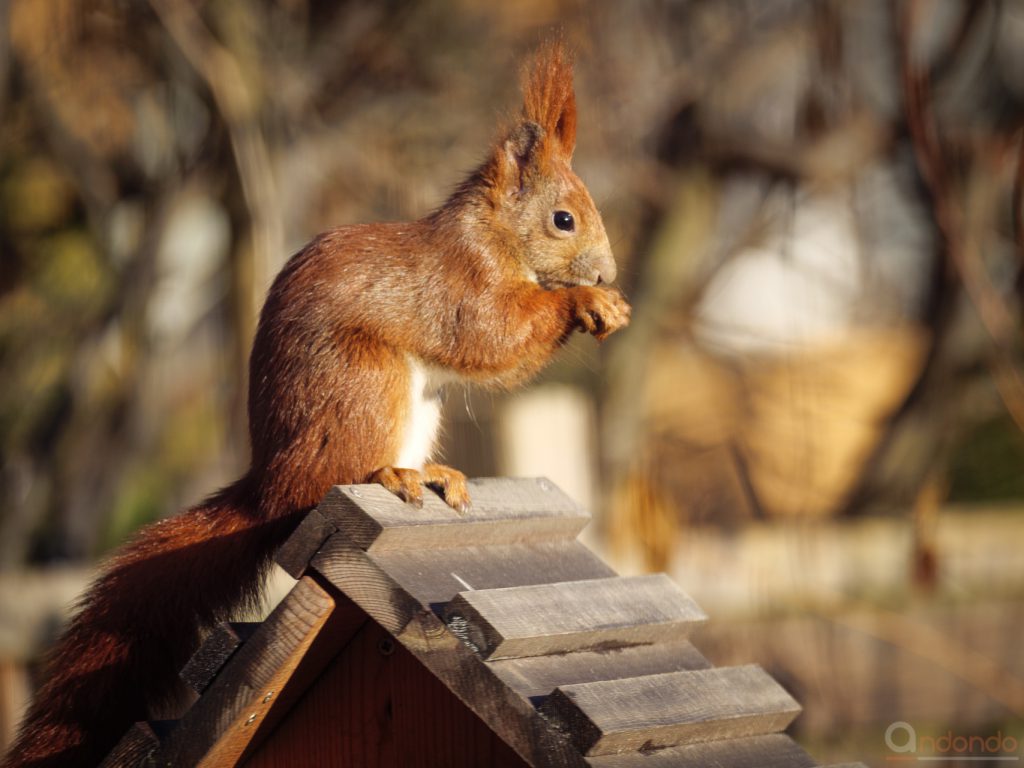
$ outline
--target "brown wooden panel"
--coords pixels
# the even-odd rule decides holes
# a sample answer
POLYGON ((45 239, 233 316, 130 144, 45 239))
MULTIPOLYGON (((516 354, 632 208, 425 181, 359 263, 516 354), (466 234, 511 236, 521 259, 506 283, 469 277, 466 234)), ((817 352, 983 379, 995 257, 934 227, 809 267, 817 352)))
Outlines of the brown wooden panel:
POLYGON ((811 757, 789 737, 781 734, 770 735, 695 744, 643 753, 634 752, 588 758, 588 764, 593 768, 812 768, 817 765, 811 757))
POLYGON ((462 515, 444 503, 437 494, 427 491, 422 509, 403 502, 380 485, 335 486, 317 509, 322 515, 345 534, 350 544, 363 549, 378 551, 386 549, 456 547, 484 544, 501 544, 562 538, 574 539, 589 521, 589 514, 547 480, 540 479, 520 480, 496 478, 469 481, 473 507, 462 515))
POLYGON ((616 573, 591 551, 576 540, 562 540, 494 546, 479 546, 454 549, 389 550, 370 552, 370 558, 425 606, 449 602, 455 595, 468 590, 612 577, 616 573))
POLYGON ((783 730, 799 713, 800 707, 787 692, 757 665, 667 673, 629 679, 561 686, 544 702, 540 710, 586 754, 597 755, 772 733, 783 730))
POLYGON ((259 623, 235 623, 223 622, 214 629, 182 669, 179 676, 195 692, 201 694, 231 656, 244 641, 254 633, 259 623))
POLYGON ((301 578, 310 560, 330 536, 338 529, 319 510, 315 509, 309 512, 289 538, 285 542, 275 555, 276 562, 295 579, 301 578))
POLYGON ((654 644, 593 651, 490 661, 487 666, 522 696, 534 699, 547 696, 558 686, 597 681, 628 678, 660 673, 709 668, 711 664, 689 641, 683 640, 654 644))
POLYGON ((313 568, 393 634, 417 659, 531 765, 570 768, 585 765, 583 758, 569 742, 552 730, 529 701, 510 688, 466 645, 450 633, 438 617, 381 568, 370 553, 354 548, 346 549, 335 542, 341 535, 331 539, 312 564, 313 568), (329 552, 327 547, 333 544, 336 548, 329 552))
POLYGON ((651 643, 685 638, 695 624, 706 619, 704 612, 663 573, 633 577, 620 577, 460 592, 443 612, 450 629, 478 651, 485 658, 509 658, 651 643))
POLYGON ((353 766, 376 768, 524 768, 528 765, 506 744, 381 627, 371 620, 332 662, 255 754, 245 764, 246 768, 305 768, 309 766, 353 766))
POLYGON ((284 688, 293 675, 334 612, 335 600, 309 577, 304 577, 260 626, 250 639, 242 645, 203 695, 181 719, 178 726, 164 742, 155 756, 158 765, 233 766, 259 732, 262 722, 277 706, 284 688))

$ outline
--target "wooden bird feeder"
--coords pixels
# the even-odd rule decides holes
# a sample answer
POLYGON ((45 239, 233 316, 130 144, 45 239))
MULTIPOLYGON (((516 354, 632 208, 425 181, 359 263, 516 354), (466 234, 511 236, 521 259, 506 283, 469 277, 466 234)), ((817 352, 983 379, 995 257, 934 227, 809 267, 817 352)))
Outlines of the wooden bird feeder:
POLYGON ((264 622, 254 625, 225 624, 212 633, 181 673, 199 697, 177 722, 136 724, 105 760, 107 766, 338 766, 394 768, 509 768, 536 767, 647 768, 727 766, 731 768, 809 768, 818 764, 783 731, 800 711, 798 703, 758 665, 714 668, 688 640, 691 629, 706 619, 703 611, 664 574, 623 578, 576 539, 590 516, 548 480, 486 479, 471 482, 473 509, 461 516, 429 493, 422 509, 406 504, 378 485, 336 486, 282 547, 277 560, 299 582, 264 622))

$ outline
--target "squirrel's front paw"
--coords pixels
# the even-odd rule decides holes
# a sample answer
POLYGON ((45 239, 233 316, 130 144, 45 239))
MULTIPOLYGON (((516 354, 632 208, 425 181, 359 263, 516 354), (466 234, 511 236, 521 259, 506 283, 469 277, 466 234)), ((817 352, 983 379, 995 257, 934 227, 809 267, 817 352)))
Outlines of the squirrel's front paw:
POLYGON ((631 314, 631 307, 620 292, 615 289, 592 287, 579 287, 575 309, 575 321, 580 330, 594 335, 600 342, 616 331, 628 325, 631 314))

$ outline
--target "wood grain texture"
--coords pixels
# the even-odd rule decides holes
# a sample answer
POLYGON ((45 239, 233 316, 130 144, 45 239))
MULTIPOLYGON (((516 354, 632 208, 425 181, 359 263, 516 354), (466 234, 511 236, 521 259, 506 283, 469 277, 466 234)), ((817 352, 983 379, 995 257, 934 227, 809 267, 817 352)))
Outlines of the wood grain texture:
POLYGON ((648 750, 691 743, 774 733, 783 730, 799 713, 800 707, 787 692, 757 665, 667 673, 629 679, 560 686, 544 702, 540 710, 587 755, 609 754, 633 750, 648 750))
POLYGON ((356 548, 345 548, 333 537, 311 564, 312 568, 356 603, 389 632, 461 701, 532 766, 585 766, 582 756, 569 741, 550 728, 530 702, 504 683, 468 646, 451 634, 429 606, 420 602, 379 566, 372 554, 356 548))
POLYGON ((536 704, 559 686, 588 682, 629 678, 660 673, 709 668, 711 664, 689 641, 681 640, 655 644, 612 649, 490 661, 487 666, 513 689, 536 704))
POLYGON ((528 765, 481 720, 468 709, 407 650, 376 623, 368 620, 352 642, 333 660, 260 749, 243 764, 248 768, 306 768, 310 766, 356 766, 370 768, 524 768, 528 765))
POLYGON ((100 764, 98 768, 133 768, 154 765, 152 756, 159 746, 159 740, 150 725, 145 722, 138 722, 132 726, 100 764))
POLYGON ((340 530, 344 530, 351 544, 363 549, 418 549, 509 543, 556 539, 574 539, 590 520, 589 514, 546 479, 525 479, 494 478, 469 481, 472 507, 463 515, 446 505, 434 492, 426 492, 422 508, 403 502, 380 485, 334 486, 318 508, 320 513, 340 530))
POLYGON ((694 625, 707 619, 703 612, 665 573, 633 577, 620 577, 460 592, 448 605, 444 612, 445 619, 452 631, 477 650, 483 658, 510 658, 644 644, 685 638, 694 625))
POLYGON ((182 718, 175 730, 161 746, 155 756, 156 764, 163 766, 215 766, 234 765, 257 733, 261 721, 276 704, 275 698, 291 677, 334 611, 336 601, 309 577, 304 577, 269 616, 211 684, 206 692, 182 718))
POLYGON ((275 561, 290 575, 296 579, 301 578, 310 560, 314 556, 321 546, 337 529, 318 509, 313 509, 305 516, 300 524, 284 543, 275 555, 275 561))
POLYGON ((399 634, 409 621, 419 612, 428 608, 375 563, 370 555, 361 549, 350 546, 344 532, 340 532, 325 543, 324 547, 310 563, 311 571, 329 583, 337 590, 352 600, 369 616, 395 635, 399 634))
POLYGON ((369 556, 383 570, 425 606, 449 602, 455 595, 468 589, 483 589, 610 577, 616 575, 610 567, 577 540, 561 540, 492 546, 476 546, 453 549, 395 550, 371 551, 369 556))
POLYGON ((770 735, 701 743, 644 753, 634 752, 588 758, 588 765, 592 768, 812 768, 817 765, 813 758, 789 737, 782 734, 770 735))
POLYGON ((259 623, 240 623, 222 622, 212 631, 182 669, 180 673, 181 679, 195 692, 201 694, 239 646, 256 631, 259 623))

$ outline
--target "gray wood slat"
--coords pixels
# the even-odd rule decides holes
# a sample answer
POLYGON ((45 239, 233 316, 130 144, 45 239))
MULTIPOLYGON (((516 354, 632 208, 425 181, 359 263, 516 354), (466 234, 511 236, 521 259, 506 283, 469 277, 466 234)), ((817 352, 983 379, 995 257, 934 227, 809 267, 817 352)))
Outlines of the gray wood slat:
POLYGON ((130 728, 100 764, 98 768, 132 768, 139 766, 146 765, 159 745, 159 741, 149 723, 143 722, 137 722, 130 728))
POLYGON ((259 623, 234 623, 222 622, 210 633, 182 669, 179 676, 195 692, 201 694, 236 650, 258 627, 259 623))
POLYGON ((588 682, 629 678, 660 673, 709 668, 711 664, 689 641, 679 640, 648 645, 513 659, 504 659, 487 662, 489 667, 508 685, 524 697, 535 699, 545 697, 559 686, 588 682))
POLYGON ((812 768, 817 765, 813 758, 790 738, 782 734, 770 735, 701 743, 643 753, 633 752, 588 758, 587 764, 592 768, 812 768))
MULTIPOLYGON (((559 540, 492 546, 475 546, 459 548, 372 551, 368 554, 380 567, 425 605, 447 604, 460 592, 475 590, 610 577, 615 575, 614 571, 596 555, 576 540, 559 540)), ((343 545, 344 534, 338 537, 343 545)))
POLYGON ((554 725, 562 730, 584 754, 593 755, 653 749, 691 743, 774 733, 783 730, 800 712, 800 707, 787 692, 757 665, 667 673, 629 679, 561 686, 544 702, 540 710, 554 725))
POLYGON ((310 560, 330 536, 337 530, 335 525, 330 521, 317 509, 313 509, 305 516, 296 529, 275 554, 275 561, 290 575, 296 579, 301 578, 310 560))
POLYGON ((324 518, 346 534, 353 545, 366 550, 442 548, 556 539, 574 539, 589 521, 589 514, 546 479, 522 479, 494 478, 469 481, 472 507, 466 513, 460 514, 444 503, 438 495, 427 489, 422 508, 404 502, 379 485, 334 486, 317 509, 324 518))
POLYGON ((685 638, 694 625, 706 619, 704 612, 663 573, 636 577, 620 577, 461 592, 449 604, 444 614, 450 629, 485 658, 510 658, 635 645, 685 638))

